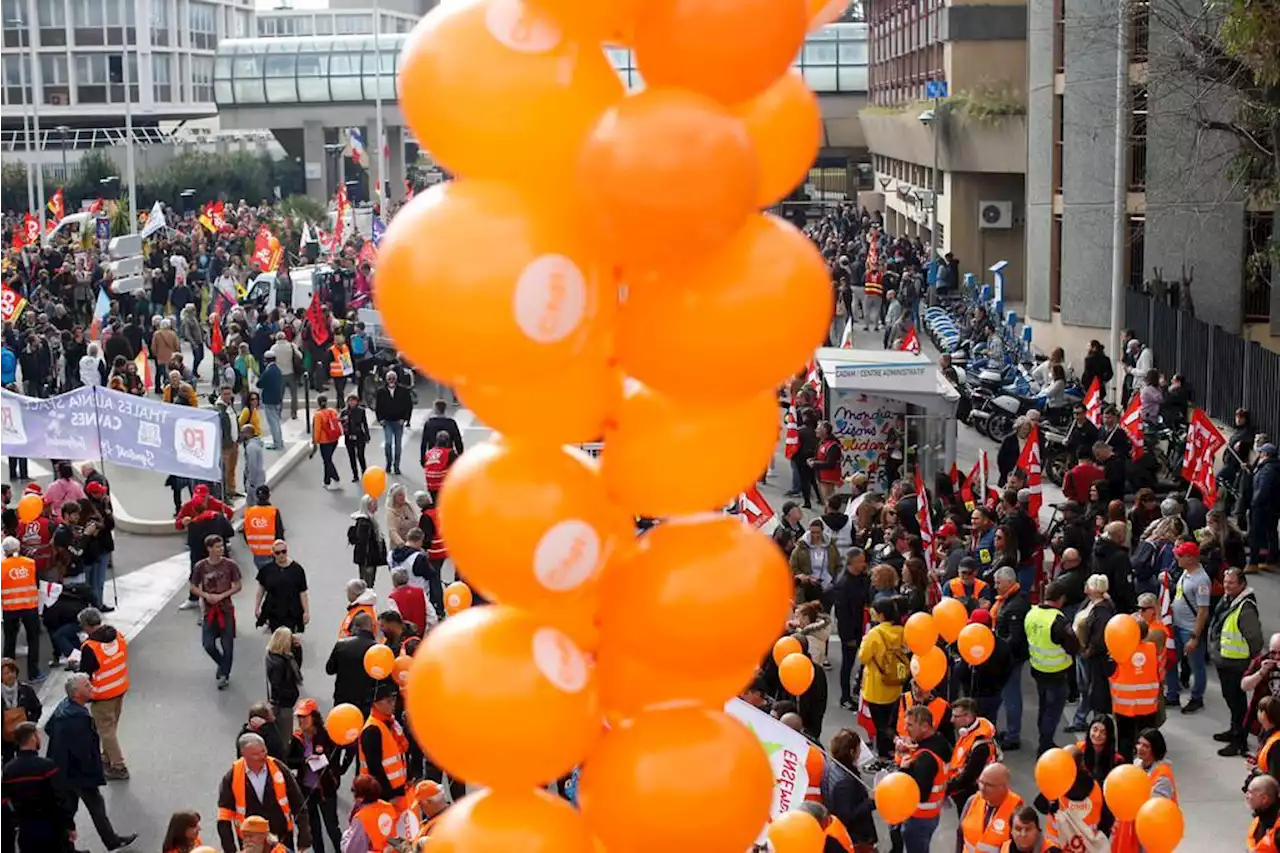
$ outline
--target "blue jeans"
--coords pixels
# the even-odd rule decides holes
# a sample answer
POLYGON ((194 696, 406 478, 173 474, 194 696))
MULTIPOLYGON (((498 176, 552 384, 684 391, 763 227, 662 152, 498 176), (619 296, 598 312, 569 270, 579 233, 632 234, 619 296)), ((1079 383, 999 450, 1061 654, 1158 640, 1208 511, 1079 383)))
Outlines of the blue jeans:
POLYGON ((1069 689, 1065 677, 1056 677, 1048 679, 1037 680, 1038 696, 1038 727, 1039 739, 1038 750, 1042 752, 1053 747, 1055 735, 1065 707, 1069 689))
POLYGON ((71 652, 79 647, 78 633, 79 629, 78 623, 66 623, 50 633, 52 643, 57 653, 63 657, 69 656, 71 652))
POLYGON ((228 615, 223 626, 219 626, 216 618, 206 618, 202 623, 202 643, 205 651, 215 663, 217 678, 229 677, 232 667, 235 635, 234 624, 234 610, 230 607, 226 607, 228 615), (220 640, 221 646, 220 652, 217 644, 220 640))
MULTIPOLYGON (((1189 657, 1192 672, 1191 695, 1192 700, 1203 700, 1206 687, 1206 644, 1203 639, 1189 657)), ((1179 666, 1170 666, 1166 675, 1166 698, 1168 704, 1178 704, 1180 697, 1179 666)), ((1194 632, 1175 626, 1173 634, 1177 658, 1180 662, 1185 655, 1184 647, 1194 632)))
POLYGON ((279 449, 283 447, 283 441, 281 423, 282 404, 263 404, 262 408, 266 418, 269 431, 271 435, 271 441, 274 448, 279 449))
POLYGON ((399 421, 384 421, 383 427, 385 466, 387 470, 398 470, 400 466, 404 423, 399 421))
POLYGON ((1036 569, 1033 563, 1024 565, 1019 565, 1016 570, 1019 584, 1022 590, 1029 595, 1034 586, 1036 575, 1036 569))
POLYGON ((902 825, 901 830, 905 853, 929 853, 932 838, 937 828, 939 821, 939 816, 927 819, 913 817, 909 819, 902 825))
POLYGON ((1083 658, 1077 657, 1074 664, 1077 681, 1079 700, 1072 722, 1074 726, 1085 726, 1090 709, 1090 699, 1092 687, 1090 672, 1083 658))
POLYGON ((798 465, 794 457, 790 461, 791 475, 791 482, 789 492, 799 494, 801 487, 801 476, 798 465))
MULTIPOLYGON (((1001 702, 1006 712, 1006 725, 1005 730, 1006 738, 1011 741, 1020 742, 1023 710, 1023 701, 1021 689, 1021 677, 1025 662, 1019 662, 1014 664, 1002 691, 1001 702)), ((994 716, 991 720, 994 724, 998 724, 998 720, 994 716)))
POLYGON ((93 598, 98 606, 102 606, 106 578, 111 557, 111 553, 103 553, 94 560, 85 564, 86 581, 93 591, 93 598))
POLYGON ((204 345, 193 342, 191 343, 192 355, 192 362, 190 366, 193 376, 198 376, 200 365, 204 358, 205 350, 204 345))

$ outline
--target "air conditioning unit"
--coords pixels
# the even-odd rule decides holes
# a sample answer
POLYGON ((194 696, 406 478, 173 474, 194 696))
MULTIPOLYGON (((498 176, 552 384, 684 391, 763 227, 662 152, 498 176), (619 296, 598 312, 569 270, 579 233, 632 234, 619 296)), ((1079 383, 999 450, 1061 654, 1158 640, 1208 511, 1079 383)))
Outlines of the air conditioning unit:
POLYGON ((69 94, 62 92, 54 92, 49 94, 48 99, 49 104, 53 106, 68 106, 70 102, 69 94))
POLYGON ((1013 227, 1013 203, 1009 201, 979 201, 979 229, 1009 229, 1013 227))

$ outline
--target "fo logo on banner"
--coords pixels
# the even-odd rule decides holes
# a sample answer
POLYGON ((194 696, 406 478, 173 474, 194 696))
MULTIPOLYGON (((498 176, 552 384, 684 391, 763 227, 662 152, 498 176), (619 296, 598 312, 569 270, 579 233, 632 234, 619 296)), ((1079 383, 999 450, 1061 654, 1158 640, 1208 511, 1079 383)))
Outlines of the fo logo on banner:
POLYGON ((175 455, 178 462, 202 468, 212 468, 219 443, 215 434, 216 428, 215 423, 179 418, 174 424, 174 439, 175 455))

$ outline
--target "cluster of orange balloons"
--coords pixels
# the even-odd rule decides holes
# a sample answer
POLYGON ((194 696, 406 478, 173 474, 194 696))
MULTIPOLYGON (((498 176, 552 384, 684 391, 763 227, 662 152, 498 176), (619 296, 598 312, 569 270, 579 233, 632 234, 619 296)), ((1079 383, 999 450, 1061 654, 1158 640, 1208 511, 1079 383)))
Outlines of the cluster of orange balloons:
MULTIPOLYGON (((773 773, 757 738, 722 708, 746 684, 784 625, 793 586, 786 563, 767 537, 718 512, 765 468, 778 438, 779 416, 773 389, 813 354, 831 319, 830 285, 823 258, 792 225, 761 212, 804 179, 822 135, 818 102, 791 65, 809 29, 828 22, 841 4, 822 0, 458 0, 436 7, 411 33, 400 61, 401 107, 418 140, 456 178, 417 196, 396 215, 381 244, 374 300, 400 351, 428 374, 455 387, 465 404, 501 435, 459 457, 440 495, 439 524, 466 582, 446 590, 447 619, 421 643, 408 674, 407 713, 420 743, 450 774, 490 789, 444 815, 431 837, 462 849, 503 849, 501 839, 517 838, 526 851, 693 849, 739 853, 757 839, 770 816, 773 773), (604 45, 630 47, 647 88, 628 94, 606 57, 604 45), (580 764, 579 813, 534 791, 580 764), (662 517, 665 522, 637 541, 634 516, 662 517), (602 440, 605 449, 597 462, 566 445, 602 440), (495 604, 470 608, 472 590, 495 604), (744 335, 752 339, 751 358, 740 355, 744 335), (682 460, 678 479, 665 460, 682 460)), ((803 693, 815 674, 798 646, 778 659, 787 689, 803 693)))

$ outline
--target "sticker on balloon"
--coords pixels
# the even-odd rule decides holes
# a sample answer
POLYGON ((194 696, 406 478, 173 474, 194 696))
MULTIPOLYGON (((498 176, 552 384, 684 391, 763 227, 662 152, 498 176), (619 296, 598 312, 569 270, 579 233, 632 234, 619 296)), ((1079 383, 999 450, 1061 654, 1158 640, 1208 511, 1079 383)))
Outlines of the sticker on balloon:
POLYGON ((535 576, 544 588, 557 592, 564 592, 578 587, 589 578, 598 564, 601 549, 599 536, 591 525, 581 520, 573 519, 557 523, 545 532, 539 540, 534 553, 533 570, 535 576))
POLYGON ((583 274, 572 260, 562 255, 549 254, 538 257, 525 267, 516 283, 513 307, 516 323, 528 338, 540 344, 553 344, 572 334, 582 322, 587 307, 587 288, 583 274))
POLYGON ((524 53, 545 53, 557 47, 561 39, 561 33, 555 22, 530 10, 521 0, 497 0, 488 4, 485 13, 485 27, 493 37, 509 49, 524 53))
POLYGON ((545 678, 554 686, 566 693, 576 693, 585 688, 588 682, 588 666, 583 654, 567 635, 553 628, 543 627, 535 631, 532 642, 534 663, 545 678))

